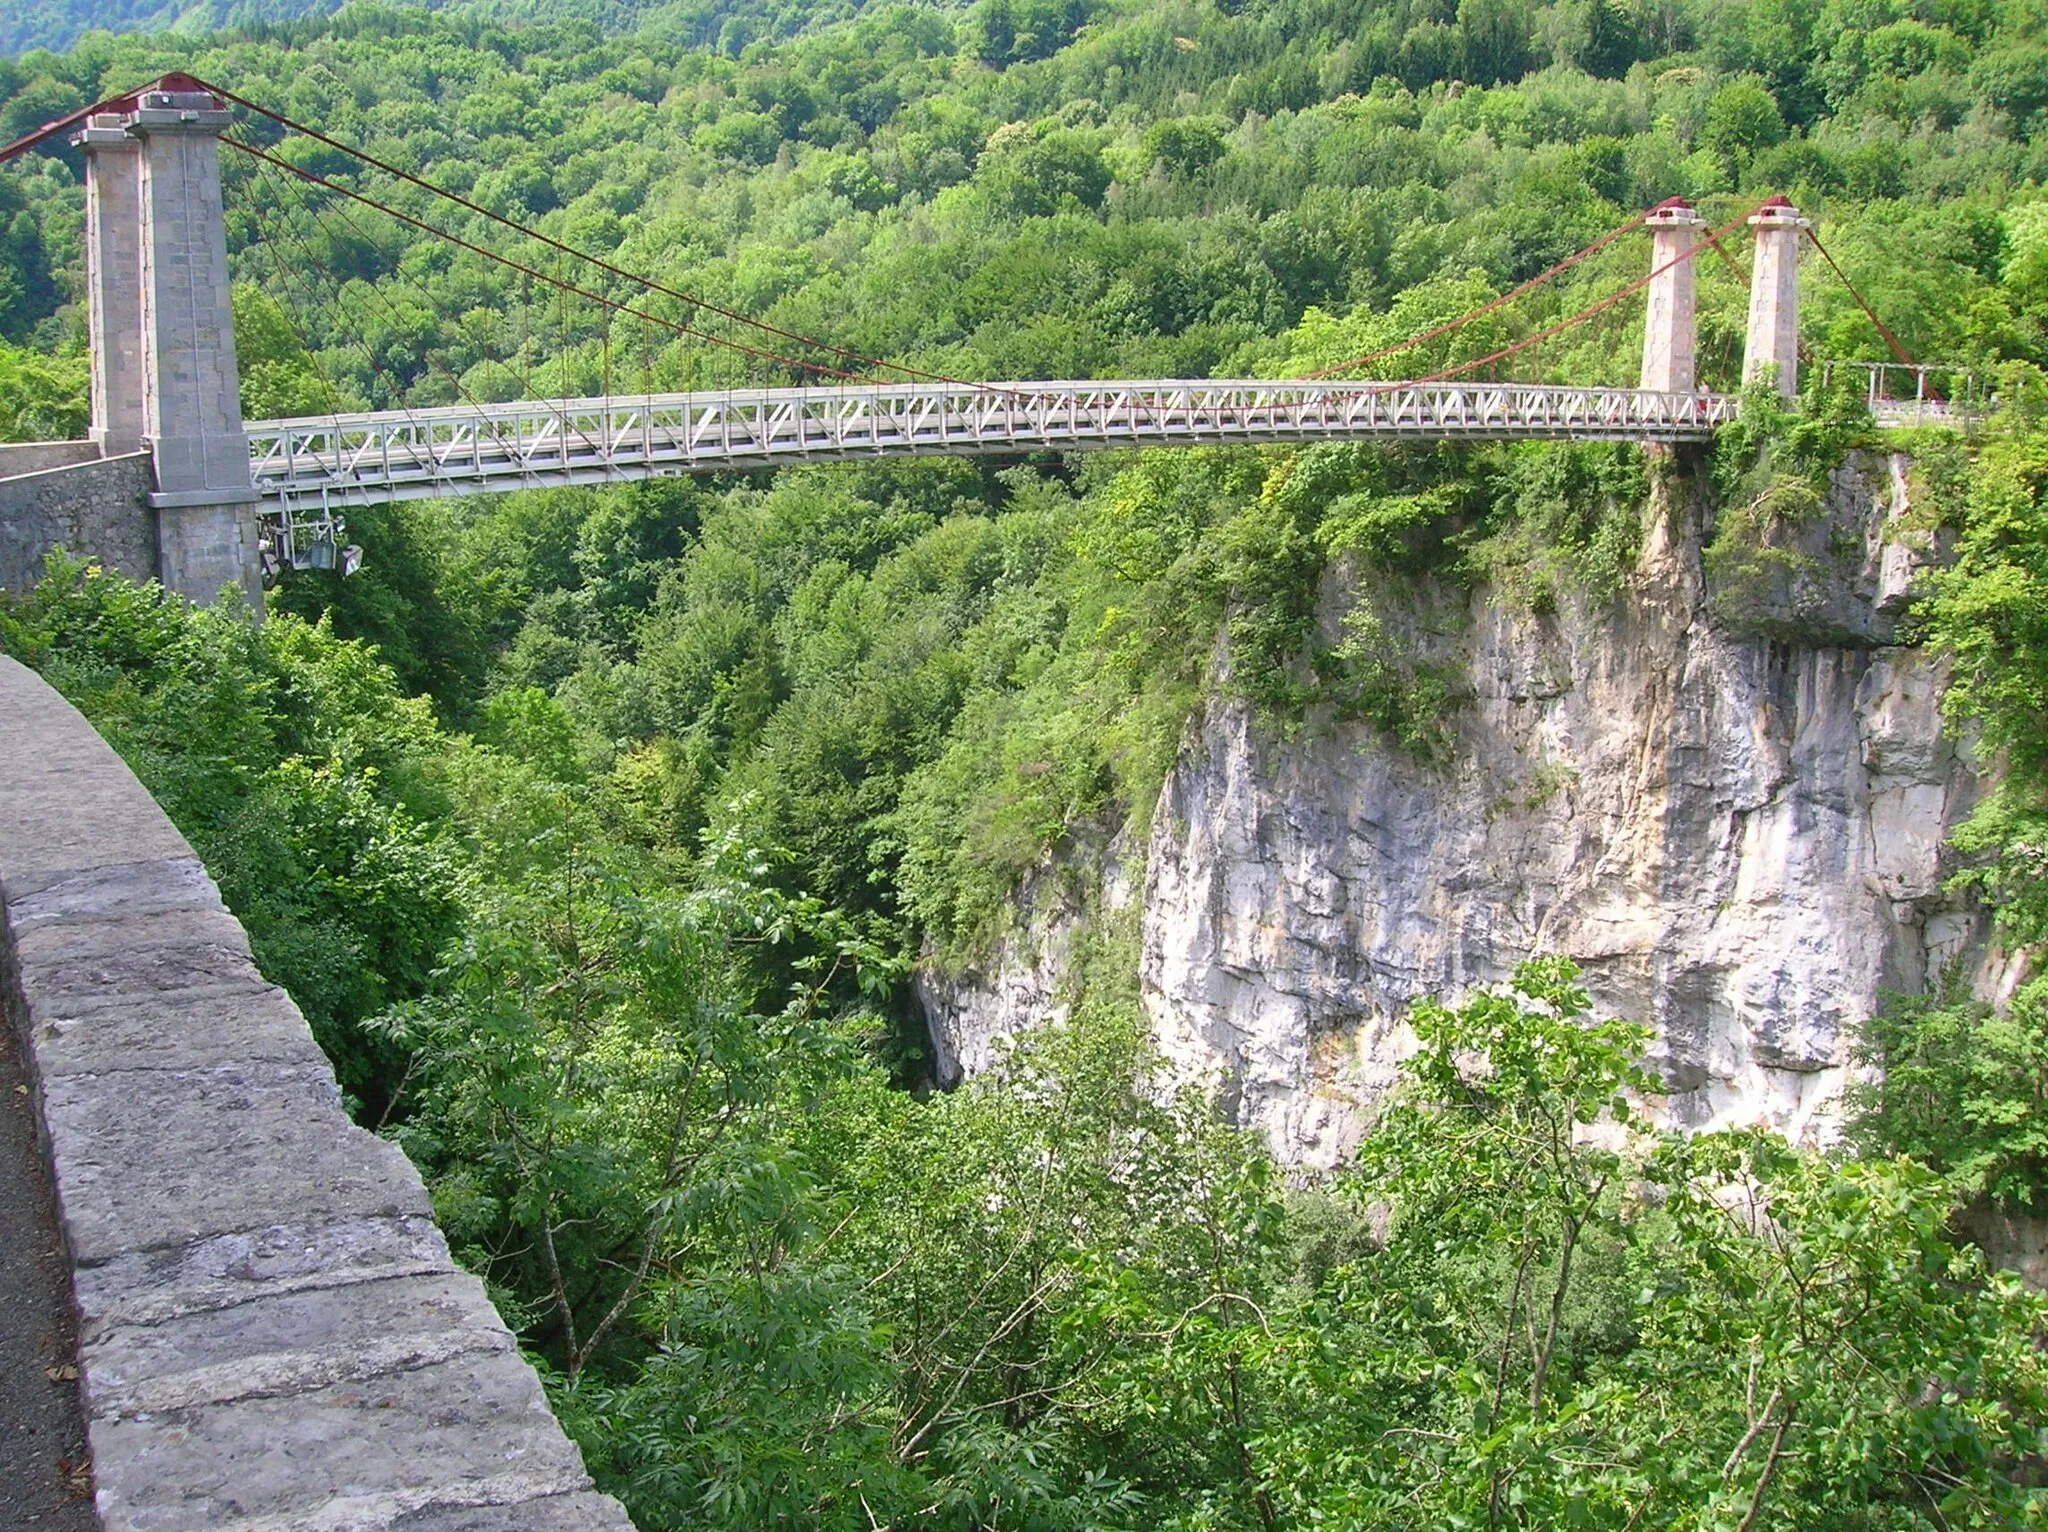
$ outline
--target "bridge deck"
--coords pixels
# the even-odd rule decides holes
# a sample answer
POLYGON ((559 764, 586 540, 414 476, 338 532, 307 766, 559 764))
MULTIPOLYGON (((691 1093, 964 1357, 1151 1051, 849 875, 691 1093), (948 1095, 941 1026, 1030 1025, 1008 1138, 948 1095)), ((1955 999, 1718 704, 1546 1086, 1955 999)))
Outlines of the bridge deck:
POLYGON ((250 423, 251 472, 260 496, 286 505, 319 504, 335 509, 384 501, 625 480, 711 470, 887 456, 973 455, 1174 445, 1322 440, 1572 439, 1703 440, 1736 413, 1736 400, 1727 395, 1511 384, 1223 381, 857 385, 517 402, 250 423))

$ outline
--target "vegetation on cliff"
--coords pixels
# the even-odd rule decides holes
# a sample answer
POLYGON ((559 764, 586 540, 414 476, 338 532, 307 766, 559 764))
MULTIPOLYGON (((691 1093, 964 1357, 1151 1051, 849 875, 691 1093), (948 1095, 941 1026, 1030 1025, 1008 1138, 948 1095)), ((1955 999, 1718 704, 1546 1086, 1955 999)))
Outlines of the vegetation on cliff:
MULTIPOLYGON (((1508 990, 1414 1015, 1424 1046, 1352 1167, 1303 1191, 1151 1055, 1116 932, 1075 969, 1075 1013, 951 1096, 923 1095, 908 965, 970 954, 1002 926, 1014 881, 1092 826, 1147 814, 1190 710, 1225 687, 1282 730, 1360 717, 1429 758, 1456 690, 1402 635, 1405 595, 1480 581, 1532 609, 1618 600, 1643 537, 1644 461, 1607 445, 1374 451, 1330 444, 988 466, 927 461, 381 508, 352 515, 366 571, 283 585, 261 630, 69 563, 0 603, 0 647, 36 666, 99 723, 204 855, 270 974, 300 999, 362 1120, 398 1138, 427 1175, 443 1226, 540 1363, 594 1470, 647 1527, 1271 1529, 1298 1526, 2012 1527, 2043 1518, 2044 1312, 1946 1232, 1959 1201, 2048 1194, 2041 991, 1996 1014, 1939 996, 1888 1017, 1871 1039, 1890 1069, 1853 1155, 1798 1153, 1757 1134, 1663 1139, 1631 1115, 1642 1035, 1590 1016, 1569 964, 1536 962, 1508 990)), ((966 376, 1295 372, 1377 348, 1503 291, 1657 198, 1795 195, 1909 346, 2002 373, 2007 410, 1985 440, 1926 444, 1926 502, 1960 539, 1922 607, 1923 638, 1955 654, 1954 721, 2011 764, 1971 829, 1964 869, 2022 947, 2042 942, 2048 809, 2048 437, 2039 420, 2048 226, 2037 188, 2048 43, 2025 5, 1850 3, 1071 4, 981 0, 969 10, 656 9, 625 28, 371 7, 223 36, 97 36, 0 65, 0 135, 178 66, 222 80, 508 213, 792 330, 966 376)), ((345 219, 230 158, 238 338, 252 415, 729 381, 708 350, 601 317, 359 211, 345 219)), ((82 417, 77 164, 60 153, 0 177, 0 435, 67 435, 82 417)), ((1722 446, 1722 573, 1738 584, 1775 515, 1859 422, 1821 397, 1722 446)), ((1536 331, 1641 262, 1619 244, 1540 297, 1386 366, 1422 371, 1536 331)), ((1633 315, 1538 354, 1560 378, 1631 374, 1633 315)), ((1846 294, 1814 284, 1809 337, 1825 356, 1885 354, 1846 294)), ((1714 266, 1701 276, 1706 366, 1730 382, 1744 293, 1714 266)), ((298 141, 279 151, 343 179, 347 164, 298 141)))
POLYGON ((1824 1158, 1755 1133, 1656 1136, 1633 1114, 1643 1030, 1592 1019, 1569 962, 1532 962, 1508 990, 1413 1013, 1421 1049, 1352 1167, 1313 1192, 1290 1191, 1262 1149, 1156 1063, 1112 953, 1071 1021, 1027 1037, 998 1069, 949 1096, 918 1100, 878 1065, 873 1012, 896 964, 845 912, 781 887, 786 857, 731 827, 707 835, 683 876, 633 837, 618 798, 580 767, 564 716, 537 690, 500 693, 475 736, 445 735, 367 648, 285 613, 253 631, 232 604, 199 611, 99 572, 62 566, 0 616, 0 639, 85 705, 199 846, 248 922, 262 963, 303 995, 364 1116, 393 1133, 427 1174, 441 1225, 534 1351, 593 1470, 646 1527, 1262 1528, 1319 1524, 1736 1527, 1769 1514, 1824 1528, 2011 1528, 2043 1511, 2025 1473, 2048 1415, 2047 1302, 1990 1273, 1945 1231, 1958 1184, 1907 1157, 1824 1158))

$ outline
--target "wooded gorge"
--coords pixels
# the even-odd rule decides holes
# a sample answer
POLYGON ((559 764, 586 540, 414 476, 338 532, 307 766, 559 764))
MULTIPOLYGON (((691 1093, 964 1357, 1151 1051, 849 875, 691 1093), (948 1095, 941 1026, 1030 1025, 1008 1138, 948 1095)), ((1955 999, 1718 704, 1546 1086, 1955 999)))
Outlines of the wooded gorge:
MULTIPOLYGON (((358 1121, 398 1140, 428 1178, 442 1226, 536 1360, 595 1475, 646 1528, 2003 1528, 2048 1522, 2048 1306, 1957 1236, 1960 1207, 2038 1212, 2048 1189, 2048 980, 1990 1007, 1962 990, 1901 998, 1870 1026, 1845 1142, 1823 1151, 1754 1131, 1658 1134, 1639 1018, 1596 1017, 1568 954, 1534 954, 1512 985, 1415 1007, 1417 1049, 1352 1162, 1328 1178, 1295 1177, 1153 1047, 1129 916, 1090 929, 1065 976, 1069 1011, 953 1092, 934 1091, 912 971, 971 967, 1015 923, 1018 882, 1149 818, 1192 717, 1228 700, 1278 739, 1352 723, 1448 774, 1466 682, 1414 647, 1404 614, 1446 591, 1541 614, 1625 607, 1662 485, 1708 498, 1724 595, 1874 429, 1859 391, 1812 384, 1796 413, 1760 393, 1711 453, 1672 460, 1621 445, 1221 448, 1007 462, 888 462, 351 511, 363 572, 289 576, 260 626, 61 559, 33 591, 0 593, 0 641, 91 716, 178 822, 328 1052, 358 1121), (1357 598, 1334 626, 1319 608, 1338 569, 1357 598)), ((405 10, 374 4, 217 34, 98 33, 0 62, 0 138, 175 68, 194 71, 562 241, 789 332, 958 377, 1289 376, 1396 344, 1515 286, 1662 197, 1688 195, 1721 219, 1784 191, 1913 355, 1979 370, 2000 406, 1974 433, 1894 433, 1947 564, 1918 587, 1908 636, 1950 657, 1947 716, 2000 771, 1953 863, 2015 952, 2048 940, 2048 14, 2026 0, 1570 0, 1533 10, 1500 0, 981 0, 971 6, 405 10)), ((804 375, 577 299, 225 153, 244 407, 249 417, 786 381, 804 375)), ((73 437, 85 426, 79 163, 60 151, 0 171, 0 437, 73 437)), ((1377 363, 1378 377, 1422 374, 1533 334, 1644 265, 1626 239, 1485 320, 1377 363)), ((1632 382, 1641 309, 1626 305, 1527 354, 1528 377, 1632 382)), ((1824 359, 1890 354, 1851 294, 1821 269, 1807 282, 1805 338, 1824 359)), ((1711 387, 1738 382, 1746 279, 1701 263, 1701 358, 1711 387)), ((249 141, 421 217, 425 194, 256 120, 249 141)), ((437 208, 433 219, 547 274, 557 257, 437 208)), ((666 320, 712 326, 706 307, 632 293, 666 320)))

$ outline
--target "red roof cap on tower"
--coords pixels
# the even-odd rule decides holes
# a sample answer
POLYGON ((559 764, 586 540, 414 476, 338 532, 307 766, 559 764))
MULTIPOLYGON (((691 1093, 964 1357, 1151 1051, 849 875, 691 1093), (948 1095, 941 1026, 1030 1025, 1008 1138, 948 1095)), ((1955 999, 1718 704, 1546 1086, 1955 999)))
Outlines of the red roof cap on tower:
POLYGON ((184 94, 204 94, 214 97, 216 106, 225 108, 226 103, 218 98, 211 89, 190 75, 173 72, 135 89, 79 109, 63 117, 47 122, 0 148, 0 163, 6 163, 46 140, 86 122, 88 118, 101 113, 133 111, 141 96, 159 93, 184 94))

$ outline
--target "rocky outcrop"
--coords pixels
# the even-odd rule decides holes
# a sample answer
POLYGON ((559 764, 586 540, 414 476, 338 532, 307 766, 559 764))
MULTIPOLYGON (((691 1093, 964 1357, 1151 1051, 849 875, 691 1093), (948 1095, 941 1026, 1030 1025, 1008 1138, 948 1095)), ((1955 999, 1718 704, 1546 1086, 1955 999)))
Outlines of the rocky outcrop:
MULTIPOLYGON (((1944 840, 1978 795, 1976 775, 1941 729, 1937 662, 1894 641, 1893 625, 1924 552, 1895 533, 1911 499, 1905 461, 1859 454, 1837 472, 1818 516, 1773 531, 1765 578, 1731 594, 1708 580, 1705 493, 1680 472, 1660 475, 1637 574, 1612 605, 1538 613, 1477 593, 1428 656, 1466 682, 1445 764, 1424 764, 1361 725, 1323 724, 1277 739, 1239 703, 1216 700, 1192 726, 1153 817, 1143 882, 1142 990, 1162 1047, 1189 1072, 1213 1075, 1237 1120, 1263 1128, 1285 1160, 1310 1167, 1340 1159, 1405 1051, 1404 1011, 1415 998, 1497 982, 1538 950, 1574 956, 1599 1009, 1654 1027, 1653 1062, 1669 1091, 1654 1107, 1675 1126, 1761 1121, 1802 1139, 1826 1136, 1856 1030, 1886 989, 1916 991, 1949 966, 1977 960, 1986 933, 1977 914, 1944 894, 1944 840)), ((935 1038, 970 1069, 985 1039, 1044 1012, 1077 909, 1021 930, 985 975, 925 986, 935 1038)))
POLYGON ((915 992, 929 1023, 934 1083, 948 1089, 996 1064, 1006 1043, 1023 1027, 1064 1020, 1072 1007, 1069 974, 1078 944, 1102 922, 1125 914, 1139 891, 1132 872, 1142 873, 1141 844, 1124 835, 1113 835, 1070 856, 1070 865, 1046 868, 1016 889, 1014 903, 1026 916, 1002 938, 987 960, 955 973, 930 963, 914 975, 915 992))

